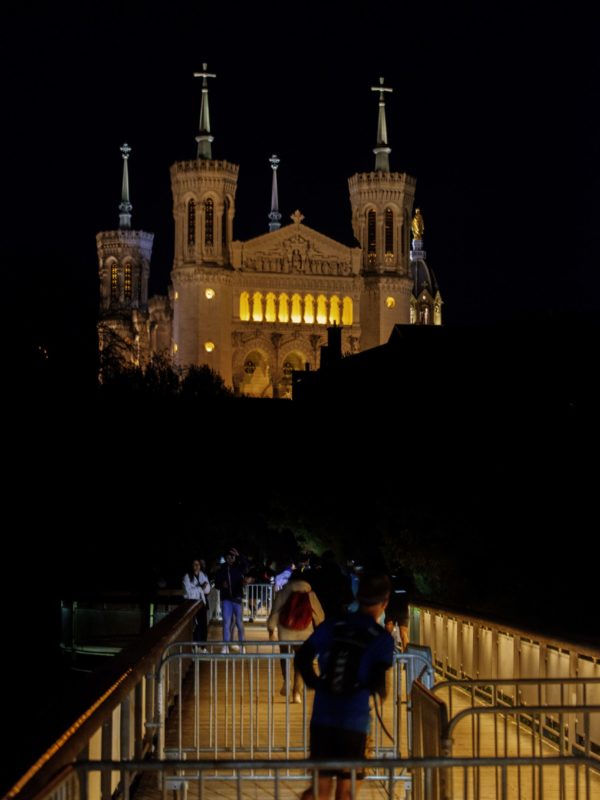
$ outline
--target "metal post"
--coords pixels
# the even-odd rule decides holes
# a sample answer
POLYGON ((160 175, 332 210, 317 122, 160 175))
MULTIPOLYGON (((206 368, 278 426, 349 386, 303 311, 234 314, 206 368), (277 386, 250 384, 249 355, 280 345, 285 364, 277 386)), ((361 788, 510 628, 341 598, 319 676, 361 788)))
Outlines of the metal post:
MULTIPOLYGON (((112 758, 112 714, 102 723, 101 742, 101 756, 102 760, 110 761, 112 758)), ((111 800, 112 794, 112 775, 110 769, 103 769, 101 772, 101 800, 111 800)))

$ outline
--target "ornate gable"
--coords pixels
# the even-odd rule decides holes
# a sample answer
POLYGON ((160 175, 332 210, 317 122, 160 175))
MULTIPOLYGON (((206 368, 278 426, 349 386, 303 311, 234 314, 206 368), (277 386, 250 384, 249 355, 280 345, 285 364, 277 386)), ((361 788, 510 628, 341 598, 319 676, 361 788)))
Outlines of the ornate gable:
POLYGON ((257 237, 246 242, 232 242, 232 263, 234 268, 245 272, 280 273, 303 275, 336 276, 351 276, 359 273, 361 258, 361 248, 352 248, 345 246, 305 225, 301 224, 302 216, 299 212, 294 212, 292 224, 257 237))

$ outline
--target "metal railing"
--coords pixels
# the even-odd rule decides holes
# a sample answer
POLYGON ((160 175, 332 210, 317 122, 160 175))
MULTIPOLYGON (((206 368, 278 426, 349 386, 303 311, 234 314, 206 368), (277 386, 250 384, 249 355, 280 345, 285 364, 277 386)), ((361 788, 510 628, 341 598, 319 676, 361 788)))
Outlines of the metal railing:
MULTIPOLYGON (((450 719, 467 708, 486 706, 497 709, 494 725, 495 730, 509 719, 514 721, 517 754, 521 754, 524 744, 523 731, 531 741, 532 752, 541 751, 543 746, 555 747, 562 754, 584 755, 600 762, 600 715, 593 710, 600 708, 600 678, 538 679, 529 678, 509 681, 504 679, 484 680, 442 681, 433 687, 433 692, 447 701, 450 719), (578 714, 577 709, 584 709, 578 714)), ((492 755, 501 755, 497 746, 492 755)), ((480 750, 474 747, 473 754, 481 754, 480 750)), ((473 720, 474 740, 477 726, 473 720)), ((499 738, 494 735, 494 741, 498 744, 499 738)))
MULTIPOLYGON (((49 785, 61 769, 79 759, 103 759, 119 755, 123 761, 142 758, 152 749, 156 727, 156 695, 155 678, 165 647, 172 641, 184 640, 189 641, 196 612, 194 603, 187 601, 176 609, 168 620, 164 620, 149 631, 138 643, 111 659, 100 673, 91 677, 83 693, 73 704, 70 728, 65 731, 53 731, 48 734, 50 738, 40 743, 46 748, 37 760, 9 791, 6 797, 27 800, 49 785)), ((95 773, 93 777, 99 784, 84 786, 86 796, 109 798, 117 786, 119 776, 95 773)), ((174 702, 170 692, 163 697, 168 704, 174 702)), ((62 800, 70 800, 66 795, 62 800)))
POLYGON ((404 786, 404 797, 414 800, 448 800, 461 797, 465 800, 534 800, 595 800, 600 785, 593 764, 583 757, 515 758, 508 759, 490 758, 464 759, 438 757, 415 759, 380 759, 364 761, 268 761, 262 760, 227 762, 206 760, 144 761, 125 762, 108 760, 80 762, 51 787, 35 796, 35 800, 86 800, 85 788, 99 772, 116 775, 121 800, 131 800, 130 787, 134 776, 142 776, 135 795, 145 796, 147 788, 155 798, 159 786, 161 800, 184 800, 190 787, 195 787, 195 795, 200 800, 216 795, 241 798, 250 790, 255 800, 282 800, 297 795, 302 783, 311 783, 316 797, 319 770, 342 770, 350 774, 350 798, 355 800, 360 782, 359 773, 366 772, 366 781, 373 786, 377 795, 393 800, 399 796, 399 785, 404 786), (554 773, 561 767, 566 773, 566 795, 562 795, 554 773), (531 780, 518 782, 518 773, 532 775, 531 780))
POLYGON ((410 607, 410 641, 430 647, 436 671, 443 677, 449 679, 489 679, 554 678, 558 679, 577 678, 600 678, 600 647, 554 638, 506 624, 432 606, 416 605, 410 607))
MULTIPOLYGON (((256 621, 265 622, 271 612, 274 592, 274 588, 272 584, 252 583, 244 586, 244 591, 242 603, 242 611, 244 621, 252 622, 256 621)), ((220 592, 213 588, 209 595, 210 620, 222 620, 222 615, 220 599, 220 592)))
POLYGON ((61 650, 72 658, 87 665, 97 663, 98 656, 113 656, 163 619, 181 603, 181 591, 162 590, 151 598, 142 598, 134 592, 110 592, 61 601, 61 650))
MULTIPOLYGON (((166 648, 157 676, 158 741, 157 752, 159 758, 210 755, 214 758, 266 758, 307 756, 309 749, 309 720, 306 689, 302 683, 301 704, 293 703, 293 652, 279 653, 280 644, 285 648, 299 646, 303 642, 245 641, 243 653, 221 653, 230 643, 209 641, 196 646, 190 642, 173 644, 166 648), (176 699, 170 708, 167 699, 170 695, 176 699), (197 652, 199 646, 204 646, 208 652, 197 652)), ((377 715, 373 712, 369 748, 374 757, 407 755, 411 752, 410 691, 413 682, 419 674, 432 679, 432 668, 425 652, 413 653, 397 653, 388 680, 388 696, 380 711, 385 726, 392 735, 388 737, 377 715)))

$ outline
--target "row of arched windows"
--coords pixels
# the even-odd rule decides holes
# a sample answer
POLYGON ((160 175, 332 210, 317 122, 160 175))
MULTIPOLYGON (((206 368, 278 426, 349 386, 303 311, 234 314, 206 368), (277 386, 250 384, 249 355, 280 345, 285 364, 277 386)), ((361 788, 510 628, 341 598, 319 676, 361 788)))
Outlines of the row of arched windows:
MULTIPOLYGON (((208 198, 203 202, 204 210, 204 245, 210 247, 214 245, 214 202, 212 198, 208 198)), ((187 241, 188 247, 193 247, 196 243, 196 202, 192 197, 187 203, 187 241)), ((224 206, 224 212, 222 228, 222 243, 224 247, 227 243, 228 225, 228 218, 229 200, 225 197, 224 206)))
POLYGON ((252 295, 248 292, 241 292, 239 311, 241 321, 293 323, 353 325, 353 300, 348 296, 341 298, 336 295, 329 297, 322 295, 314 296, 310 294, 302 296, 296 293, 290 296, 284 293, 277 296, 273 293, 264 294, 255 291, 252 295))

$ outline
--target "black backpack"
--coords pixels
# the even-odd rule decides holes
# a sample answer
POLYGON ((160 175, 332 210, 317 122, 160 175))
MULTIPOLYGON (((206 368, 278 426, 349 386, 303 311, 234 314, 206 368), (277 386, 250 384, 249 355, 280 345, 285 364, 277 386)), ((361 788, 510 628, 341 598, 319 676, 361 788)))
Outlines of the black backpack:
POLYGON ((334 624, 333 635, 326 662, 325 670, 321 677, 323 688, 332 694, 340 696, 351 694, 367 686, 359 682, 358 676, 361 659, 370 643, 385 631, 375 623, 367 628, 356 626, 346 620, 340 620, 334 624))

